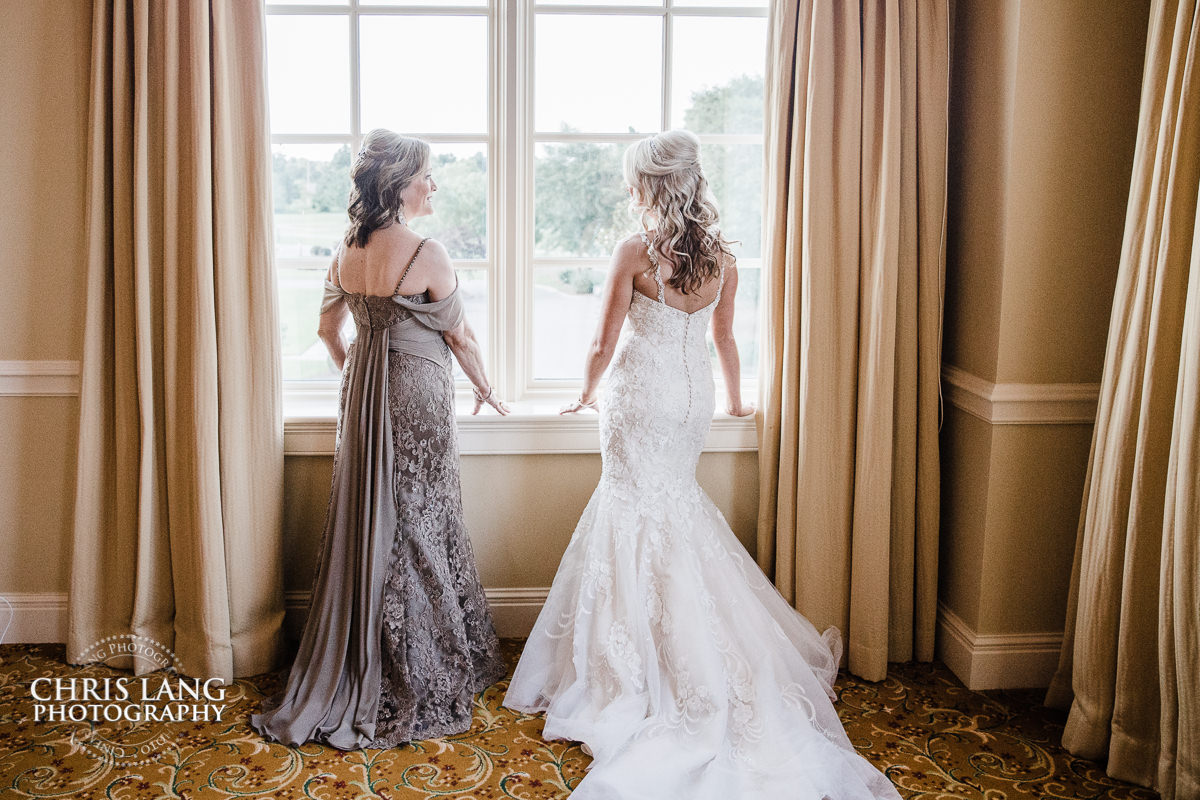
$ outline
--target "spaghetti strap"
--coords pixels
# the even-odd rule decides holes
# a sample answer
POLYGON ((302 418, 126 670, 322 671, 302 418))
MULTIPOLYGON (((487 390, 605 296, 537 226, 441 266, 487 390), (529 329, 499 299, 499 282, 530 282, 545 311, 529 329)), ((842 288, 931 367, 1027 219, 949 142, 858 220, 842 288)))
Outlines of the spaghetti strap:
POLYGON ((405 268, 393 292, 393 296, 398 295, 400 287, 408 273, 409 270, 413 264, 428 238, 428 237, 421 239, 421 240, 405 268))
POLYGON ((659 302, 665 305, 665 287, 661 277, 660 265, 658 259, 657 254, 651 245, 645 232, 640 230, 639 234, 643 243, 646 245, 648 256, 654 268, 654 277, 657 285, 659 302))
POLYGON ((334 285, 339 289, 341 289, 340 273, 341 259, 344 254, 345 242, 339 242, 335 257, 334 285))

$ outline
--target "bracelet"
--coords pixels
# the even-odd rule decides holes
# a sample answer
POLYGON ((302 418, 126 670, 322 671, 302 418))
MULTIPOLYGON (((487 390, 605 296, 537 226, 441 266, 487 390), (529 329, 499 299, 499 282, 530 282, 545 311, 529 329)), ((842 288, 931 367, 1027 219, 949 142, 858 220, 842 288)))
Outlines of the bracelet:
POLYGON ((491 398, 494 392, 494 387, 489 387, 487 394, 481 394, 477 387, 473 387, 472 391, 475 398, 478 402, 485 402, 490 398, 491 398))
POLYGON ((582 407, 585 407, 595 409, 595 405, 596 401, 586 402, 582 400, 582 394, 576 402, 582 407))

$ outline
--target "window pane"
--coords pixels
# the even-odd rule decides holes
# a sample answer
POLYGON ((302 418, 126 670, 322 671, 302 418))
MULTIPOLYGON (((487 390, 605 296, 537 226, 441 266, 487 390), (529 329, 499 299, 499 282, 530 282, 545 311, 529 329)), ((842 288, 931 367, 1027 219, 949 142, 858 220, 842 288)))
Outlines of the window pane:
POLYGON ((482 259, 487 257, 486 244, 487 162, 484 144, 455 144, 433 143, 432 148, 433 177, 438 188, 433 197, 434 215, 414 219, 411 224, 413 230, 436 239, 445 245, 451 257, 457 259, 482 259))
POLYGON ((350 133, 349 17, 337 15, 268 15, 266 19, 268 56, 268 88, 271 132, 277 134, 318 133, 350 133))
POLYGON ((323 291, 323 283, 328 264, 327 260, 323 265, 290 266, 284 261, 277 264, 277 276, 283 367, 284 381, 307 380, 337 380, 339 375, 326 348, 317 335, 319 310, 323 291))
POLYGON ((619 240, 635 230, 622 175, 621 162, 624 145, 573 142, 558 144, 539 144, 536 150, 535 173, 535 257, 608 257, 619 240))
POLYGON ((304 266, 316 269, 326 269, 335 246, 344 234, 348 223, 346 212, 349 190, 350 149, 348 145, 290 145, 274 144, 273 149, 273 189, 275 252, 277 259, 312 261, 304 266))
MULTIPOLYGON (((457 273, 465 309, 466 318, 486 358, 489 337, 488 294, 488 272, 481 269, 458 269, 457 273)), ((455 358, 454 363, 454 376, 456 381, 467 381, 467 378, 455 358)), ((497 377, 489 364, 487 368, 489 377, 494 383, 497 377)))
POLYGON ((581 267, 572 269, 540 268, 534 269, 533 304, 533 378, 538 379, 582 379, 586 351, 598 323, 605 271, 581 267))
MULTIPOLYGON (((740 359, 741 372, 742 378, 755 378, 757 374, 759 349, 758 332, 761 268, 754 261, 753 264, 738 263, 738 285, 736 291, 733 329, 740 359)), ((717 408, 723 408, 723 399, 719 399, 717 408)))
POLYGON ((361 16, 361 53, 362 123, 364 131, 381 127, 404 133, 435 132, 486 133, 488 114, 487 77, 488 38, 486 16, 400 16, 361 16))
POLYGON ((662 19, 658 17, 631 17, 611 15, 580 15, 538 14, 536 22, 536 70, 535 124, 537 130, 546 132, 573 131, 600 132, 659 131, 661 124, 661 85, 662 19))
POLYGON ((761 254, 763 145, 751 144, 726 145, 704 144, 701 150, 701 162, 718 206, 720 227, 726 238, 740 240, 734 252, 740 259, 759 258, 761 254))
POLYGON ((674 29, 672 79, 672 124, 699 133, 761 133, 763 129, 763 81, 766 38, 766 18, 696 18, 678 17, 673 20, 674 29))

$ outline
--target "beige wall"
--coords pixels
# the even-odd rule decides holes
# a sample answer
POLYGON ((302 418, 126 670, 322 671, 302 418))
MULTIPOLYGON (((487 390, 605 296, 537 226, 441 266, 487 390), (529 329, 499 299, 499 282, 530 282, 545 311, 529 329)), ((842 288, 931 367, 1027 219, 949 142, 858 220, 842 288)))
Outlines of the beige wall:
MULTIPOLYGON (((464 508, 482 579, 487 588, 549 587, 561 556, 600 475, 599 455, 535 455, 468 456, 463 458, 462 481, 464 508)), ((317 546, 323 524, 332 466, 327 457, 288 457, 284 484, 289 503, 285 513, 285 546, 293 561, 284 580, 286 591, 309 590, 317 546)), ((755 453, 705 453, 701 457, 697 478, 723 514, 743 544, 753 555, 757 506, 757 465, 755 453)))
POLYGON ((1002 266, 1004 259, 1004 214, 1011 137, 1012 93, 1009 79, 1016 57, 1017 4, 1000 2, 957 3, 954 15, 949 137, 947 269, 943 359, 989 381, 995 380, 996 353, 998 345, 1002 266))
POLYGON ((1029 383, 1090 382, 1099 381, 1122 237, 1136 130, 1149 4, 1138 2, 1110 4, 1084 0, 1021 3, 1018 51, 1014 74, 1010 164, 1007 180, 1002 306, 997 381, 1029 383))
MULTIPOLYGON (((1099 4, 1086 0, 1044 2, 997 1, 956 5, 953 57, 945 363, 1001 388, 1028 395, 1030 383, 1050 391, 1068 391, 1099 381, 1119 255, 1136 128, 1148 3, 1099 4)), ((950 406, 942 431, 943 509, 940 600, 976 634, 988 636, 1061 632, 1091 432, 1091 424, 996 424, 950 406)))
MULTIPOLYGON (((4 281, 0 309, 4 335, 0 339, 0 361, 78 360, 81 351, 83 306, 85 135, 90 44, 91 4, 83 1, 46 3, 0 0, 0 18, 4 19, 5 43, 0 49, 0 274, 4 281)), ((74 397, 0 397, 0 593, 65 592, 69 547, 66 535, 73 506, 75 448, 78 405, 74 397)))
POLYGON ((82 0, 50 3, 0 0, 0 13, 4 22, 4 46, 0 48, 0 136, 0 264, 5 286, 0 293, 0 317, 4 324, 4 336, 0 340, 0 360, 45 360, 78 359, 81 351, 84 298, 81 266, 84 260, 86 125, 90 47, 91 4, 82 0))

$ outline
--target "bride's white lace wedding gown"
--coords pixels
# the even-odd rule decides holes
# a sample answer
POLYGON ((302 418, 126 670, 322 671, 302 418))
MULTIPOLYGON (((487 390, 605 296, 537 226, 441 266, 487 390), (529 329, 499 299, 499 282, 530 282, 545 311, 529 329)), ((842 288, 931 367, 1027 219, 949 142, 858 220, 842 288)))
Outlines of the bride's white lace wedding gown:
POLYGON ((656 263, 659 301, 635 291, 601 405, 602 475, 561 562, 546 603, 527 642, 503 704, 525 712, 545 712, 544 738, 582 741, 595 759, 571 797, 611 800, 732 800, 800 798, 848 800, 900 797, 888 779, 852 748, 831 702, 842 642, 835 628, 821 634, 782 597, 747 554, 695 477, 696 465, 714 412, 715 394, 706 331, 717 301, 691 314, 667 304, 656 263))

